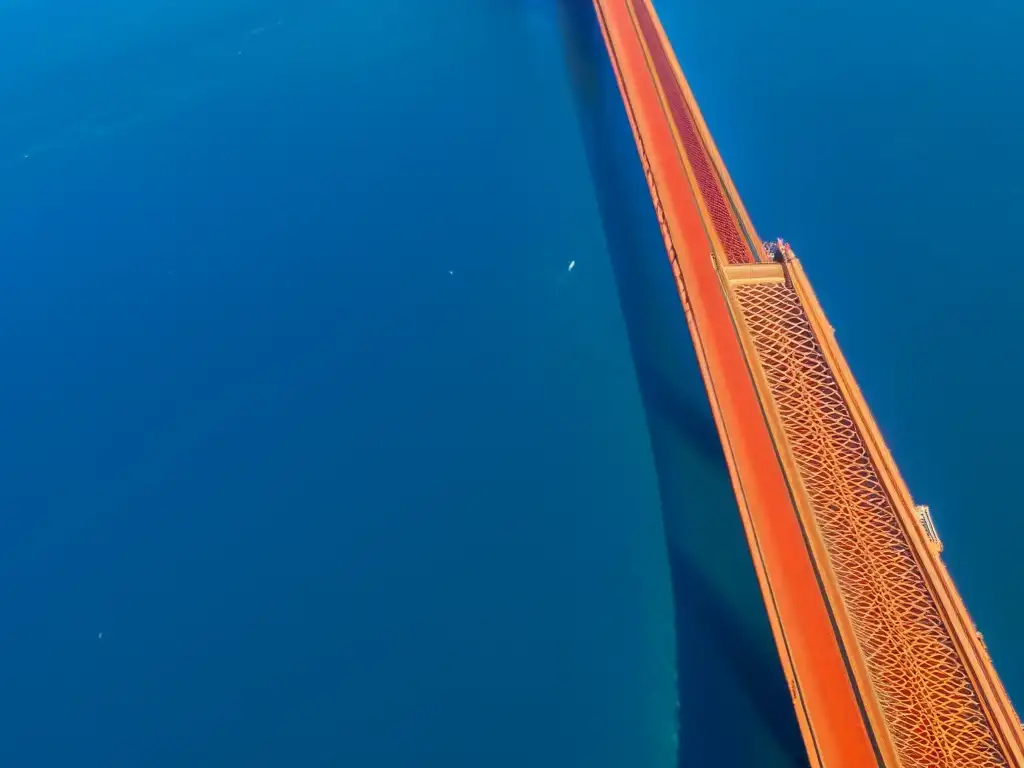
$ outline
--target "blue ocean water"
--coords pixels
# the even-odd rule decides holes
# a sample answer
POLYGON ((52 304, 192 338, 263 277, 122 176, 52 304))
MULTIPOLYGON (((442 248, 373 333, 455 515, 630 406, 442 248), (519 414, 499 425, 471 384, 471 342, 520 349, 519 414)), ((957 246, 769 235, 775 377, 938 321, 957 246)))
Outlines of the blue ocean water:
MULTIPOLYGON (((92 766, 699 765, 801 765, 770 639, 695 366, 632 148, 585 2, 533 0, 292 0, 20 2, 0 7, 0 348, 7 363, 0 385, 0 656, 0 762, 17 767, 92 766)), ((1011 606, 1024 579, 1015 496, 1016 435, 1024 424, 1010 397, 1019 364, 1013 321, 1023 276, 1013 268, 1013 227, 1024 209, 1019 93, 1024 74, 1010 47, 1024 27, 1021 10, 992 0, 966 8, 939 5, 926 20, 908 2, 819 8, 738 0, 713 7, 662 0, 657 6, 754 221, 764 235, 784 234, 802 257, 913 492, 933 507, 951 566, 1011 692, 1024 698, 1024 662, 1014 655, 1022 631, 1011 606)))

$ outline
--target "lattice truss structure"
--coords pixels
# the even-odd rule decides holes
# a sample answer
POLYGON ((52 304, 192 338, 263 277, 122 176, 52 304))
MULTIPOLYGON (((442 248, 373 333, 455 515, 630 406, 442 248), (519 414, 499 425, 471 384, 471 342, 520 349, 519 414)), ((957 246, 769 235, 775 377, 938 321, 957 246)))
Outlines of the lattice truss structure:
POLYGON ((1007 766, 964 664, 945 625, 895 505, 886 490, 794 288, 785 282, 735 284, 733 288, 753 341, 802 482, 809 498, 835 579, 889 731, 903 766, 966 768, 1007 766))
POLYGON ((753 263, 755 259, 753 250, 737 224, 737 217, 729 201, 721 179, 710 160, 694 118, 675 75, 675 71, 661 42, 655 23, 644 2, 631 2, 633 13, 657 73, 672 121, 690 163, 695 181, 719 241, 724 251, 725 260, 730 264, 753 263))

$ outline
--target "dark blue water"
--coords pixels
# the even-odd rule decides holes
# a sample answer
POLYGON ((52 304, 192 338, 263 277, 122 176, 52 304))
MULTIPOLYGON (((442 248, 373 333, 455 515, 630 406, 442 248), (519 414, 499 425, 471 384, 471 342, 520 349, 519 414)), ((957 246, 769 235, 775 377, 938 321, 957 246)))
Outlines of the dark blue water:
MULTIPOLYGON (((533 0, 128 2, 109 0, 75 8, 40 0, 0 9, 0 407, 0 762, 16 766, 429 765, 671 765, 679 763, 799 765, 785 697, 721 459, 626 127, 585 4, 533 0)), ((1010 50, 1024 23, 1016 6, 937 7, 926 21, 912 7, 878 3, 813 11, 741 1, 708 9, 666 0, 657 5, 757 227, 786 236, 801 255, 916 497, 932 506, 952 570, 1013 694, 1024 696, 1014 603, 1024 577, 1014 481, 1023 416, 1012 404, 1019 364, 1014 327, 1024 276, 1014 266, 1014 227, 1024 209, 1019 94, 1024 72, 1010 50)))

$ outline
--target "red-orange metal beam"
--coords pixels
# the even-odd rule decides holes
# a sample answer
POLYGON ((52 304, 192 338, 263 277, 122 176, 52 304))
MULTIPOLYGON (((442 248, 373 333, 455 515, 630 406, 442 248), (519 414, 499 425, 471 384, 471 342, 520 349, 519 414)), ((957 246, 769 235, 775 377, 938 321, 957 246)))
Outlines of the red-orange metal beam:
POLYGON ((763 249, 719 156, 649 0, 594 0, 651 192, 717 424, 758 577, 811 762, 815 765, 898 768, 1024 767, 1024 731, 977 632, 939 556, 942 547, 926 512, 911 499, 798 261, 783 243, 771 256, 763 249))
MULTIPOLYGON (((884 759, 867 724, 867 716, 851 682, 852 672, 836 638, 837 630, 780 461, 712 253, 719 231, 708 232, 698 197, 690 183, 695 173, 678 143, 679 127, 663 106, 662 95, 631 0, 594 0, 594 2, 654 199, 720 434, 783 665, 796 703, 797 714, 812 762, 829 768, 878 766, 884 759)), ((728 246, 717 252, 732 254, 728 246)))

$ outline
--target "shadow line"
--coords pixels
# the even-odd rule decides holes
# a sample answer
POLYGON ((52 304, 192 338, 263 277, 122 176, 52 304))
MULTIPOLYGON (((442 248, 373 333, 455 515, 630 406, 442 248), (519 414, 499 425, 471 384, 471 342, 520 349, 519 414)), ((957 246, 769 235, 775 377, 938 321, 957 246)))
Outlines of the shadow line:
POLYGON ((755 765, 806 768, 808 761, 749 557, 736 509, 717 431, 713 422, 643 174, 591 0, 558 0, 557 9, 566 63, 645 410, 657 470, 672 582, 675 615, 679 745, 677 765, 712 764, 723 767, 755 765), (747 730, 767 732, 770 745, 744 734, 743 711, 755 713, 747 730), (694 540, 693 529, 709 532, 709 540, 694 540), (758 615, 739 614, 737 605, 749 605, 758 615), (679 331, 665 330, 676 312, 679 331), (742 574, 731 565, 745 562, 742 574))

